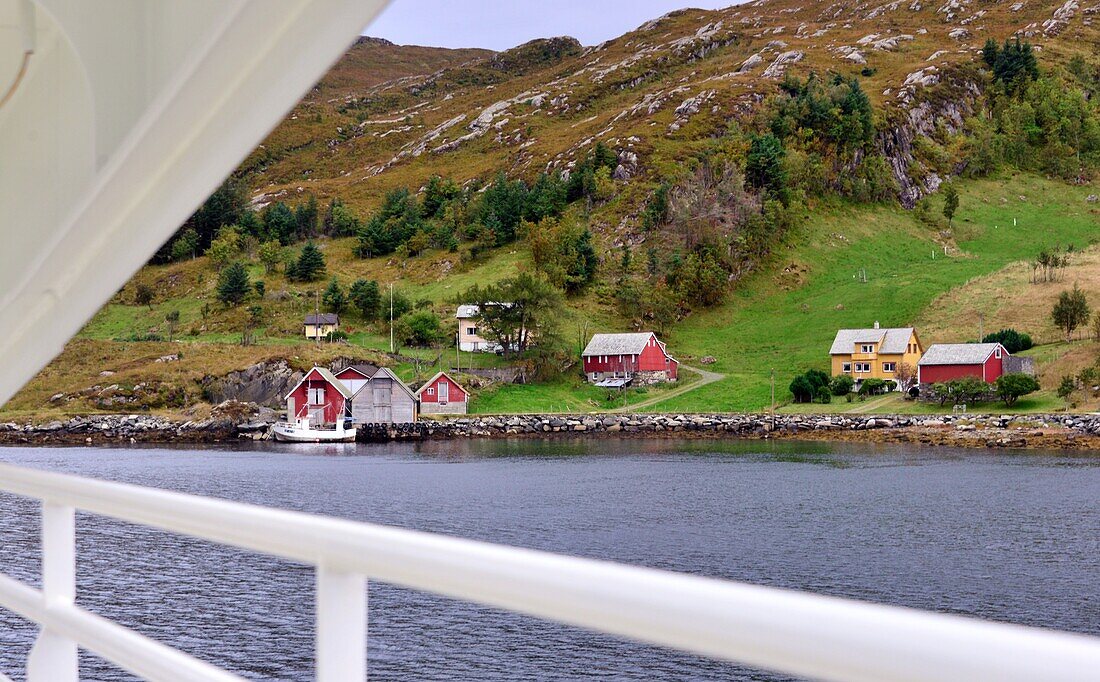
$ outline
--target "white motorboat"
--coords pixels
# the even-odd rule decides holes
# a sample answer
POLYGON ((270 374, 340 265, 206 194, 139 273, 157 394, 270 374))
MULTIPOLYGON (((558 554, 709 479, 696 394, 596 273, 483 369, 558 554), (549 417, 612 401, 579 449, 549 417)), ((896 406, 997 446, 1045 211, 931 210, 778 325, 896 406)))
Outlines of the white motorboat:
POLYGON ((285 442, 306 443, 355 442, 357 430, 353 427, 347 429, 343 420, 337 422, 333 428, 325 428, 311 424, 310 416, 306 415, 291 421, 279 421, 273 425, 273 435, 277 441, 285 442))

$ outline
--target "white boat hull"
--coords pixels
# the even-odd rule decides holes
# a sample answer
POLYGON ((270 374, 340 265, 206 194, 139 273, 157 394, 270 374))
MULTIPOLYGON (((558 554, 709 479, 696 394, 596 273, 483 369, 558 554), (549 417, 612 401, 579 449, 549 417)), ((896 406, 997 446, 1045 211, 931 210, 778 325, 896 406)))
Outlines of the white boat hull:
POLYGON ((292 423, 278 422, 273 427, 273 434, 276 440, 282 442, 309 443, 354 442, 356 438, 356 428, 328 430, 303 427, 292 423))

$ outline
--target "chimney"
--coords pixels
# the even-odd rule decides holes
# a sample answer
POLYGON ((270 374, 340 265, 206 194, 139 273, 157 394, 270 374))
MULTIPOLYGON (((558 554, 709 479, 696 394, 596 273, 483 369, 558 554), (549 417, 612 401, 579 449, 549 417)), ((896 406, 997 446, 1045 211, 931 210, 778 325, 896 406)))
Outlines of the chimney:
POLYGON ((879 329, 880 327, 879 321, 875 320, 873 328, 875 329, 879 329))

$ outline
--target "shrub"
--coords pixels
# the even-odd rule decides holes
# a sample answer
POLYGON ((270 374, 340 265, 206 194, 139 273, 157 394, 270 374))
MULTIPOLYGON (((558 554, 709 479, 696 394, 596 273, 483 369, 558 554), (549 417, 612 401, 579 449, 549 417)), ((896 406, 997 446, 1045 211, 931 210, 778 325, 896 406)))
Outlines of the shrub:
POLYGON ((1057 391, 1057 395, 1060 397, 1065 398, 1072 394, 1076 388, 1076 383, 1074 377, 1065 374, 1062 378, 1057 391))
POLYGON ((1012 354, 1029 349, 1033 346, 1031 337, 1025 333, 1021 333, 1014 329, 1010 328, 1006 328, 999 331, 987 334, 981 340, 982 343, 1000 343, 1008 352, 1012 354))
POLYGON ((792 381, 788 387, 793 396, 796 403, 806 403, 811 402, 815 392, 815 388, 807 379, 805 375, 798 375, 792 381))
POLYGON ((883 393, 886 387, 886 383, 884 380, 876 378, 866 378, 861 384, 858 393, 863 396, 870 395, 877 395, 883 393))
POLYGON ((335 330, 330 332, 326 336, 326 340, 329 342, 340 342, 347 341, 350 335, 346 332, 341 330, 335 330))
POLYGON ((1019 397, 1037 391, 1040 387, 1035 378, 1030 375, 1022 373, 1008 373, 997 378, 995 385, 997 395, 1009 406, 1015 403, 1019 397))
POLYGON ((897 382, 893 380, 885 380, 884 386, 885 392, 892 392, 896 390, 898 386, 897 382))
POLYGON ((150 286, 146 284, 137 284, 135 292, 134 299, 135 305, 151 305, 154 299, 154 289, 150 286))
POLYGON ((831 390, 825 386, 819 386, 815 391, 815 402, 822 404, 831 404, 832 396, 831 390))
POLYGON ((850 394, 854 386, 854 381, 850 375, 842 374, 833 378, 830 383, 830 389, 834 396, 841 396, 850 394))

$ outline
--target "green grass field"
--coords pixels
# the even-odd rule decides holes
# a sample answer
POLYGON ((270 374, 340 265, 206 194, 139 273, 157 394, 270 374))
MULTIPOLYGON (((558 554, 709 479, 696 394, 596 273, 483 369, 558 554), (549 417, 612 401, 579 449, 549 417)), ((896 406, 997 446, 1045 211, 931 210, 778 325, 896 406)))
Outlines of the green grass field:
MULTIPOLYGON (((744 283, 725 306, 687 318, 668 339, 672 353, 716 356, 715 371, 726 373, 729 378, 675 398, 659 406, 660 410, 695 411, 712 410, 735 411, 764 409, 770 404, 769 375, 775 369, 777 398, 785 397, 792 376, 811 368, 828 369, 828 350, 837 328, 870 326, 876 319, 884 326, 904 326, 918 319, 923 309, 941 293, 1018 260, 1033 258, 1041 248, 1071 244, 1079 249, 1100 238, 1097 219, 1084 200, 1091 188, 1069 186, 1025 174, 965 183, 954 231, 961 239, 945 258, 938 230, 922 225, 908 212, 896 207, 821 209, 775 258, 775 267, 744 283), (800 282, 784 276, 784 269, 799 273, 800 282), (868 281, 863 284, 856 275, 865 268, 868 281)), ((957 320, 956 325, 972 325, 977 337, 977 321, 957 320)), ((922 338, 926 345, 938 339, 922 338)))

